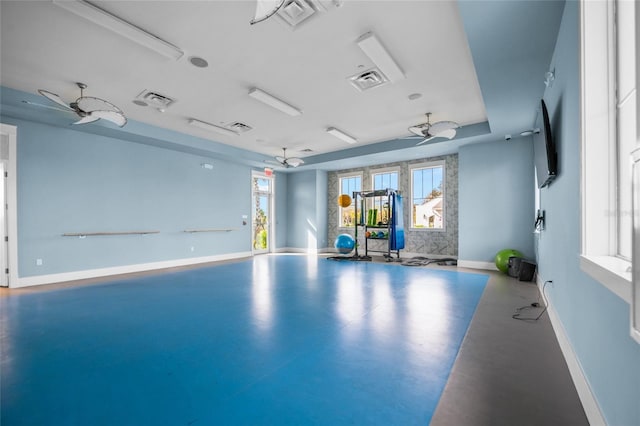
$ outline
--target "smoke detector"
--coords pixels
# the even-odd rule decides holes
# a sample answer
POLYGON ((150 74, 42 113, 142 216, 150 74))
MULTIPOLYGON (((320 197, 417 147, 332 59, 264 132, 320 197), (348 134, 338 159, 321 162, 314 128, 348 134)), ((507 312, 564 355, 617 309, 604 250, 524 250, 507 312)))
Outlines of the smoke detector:
POLYGON ((380 86, 388 82, 388 80, 384 74, 377 68, 372 68, 360 73, 347 78, 353 86, 360 91, 364 91, 372 88, 380 86))

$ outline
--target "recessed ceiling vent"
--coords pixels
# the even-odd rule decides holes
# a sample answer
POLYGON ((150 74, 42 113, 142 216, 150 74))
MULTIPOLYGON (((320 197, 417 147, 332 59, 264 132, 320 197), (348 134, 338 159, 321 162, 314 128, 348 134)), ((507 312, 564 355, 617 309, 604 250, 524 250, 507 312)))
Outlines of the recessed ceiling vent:
POLYGON ((175 100, 161 94, 147 90, 145 90, 139 94, 136 99, 144 102, 149 106, 162 109, 166 109, 175 102, 175 100))
POLYGON ((305 20, 314 15, 317 11, 313 6, 311 1, 303 0, 287 0, 279 10, 277 14, 281 19, 291 27, 294 28, 305 20))
POLYGON ((384 75, 380 70, 376 68, 372 68, 359 74, 349 77, 349 80, 354 87, 360 91, 364 91, 372 88, 380 86, 388 82, 387 78, 384 75))
POLYGON ((252 129, 252 127, 240 122, 235 122, 233 123, 228 125, 227 128, 235 132, 239 133, 243 133, 248 131, 252 129))

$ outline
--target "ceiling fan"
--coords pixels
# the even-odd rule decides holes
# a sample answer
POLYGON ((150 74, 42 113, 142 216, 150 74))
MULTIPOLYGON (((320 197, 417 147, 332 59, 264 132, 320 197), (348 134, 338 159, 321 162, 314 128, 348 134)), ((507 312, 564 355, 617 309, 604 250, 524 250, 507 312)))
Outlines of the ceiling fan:
POLYGON ((409 131, 425 139, 416 144, 416 146, 421 145, 435 138, 442 137, 452 139, 456 134, 456 129, 460 127, 458 123, 451 121, 441 121, 431 124, 430 121, 430 117, 431 113, 427 113, 427 122, 419 125, 409 127, 409 131))
POLYGON ((123 112, 115 105, 105 100, 94 97, 84 96, 83 92, 88 86, 83 83, 75 83, 80 89, 80 97, 73 102, 68 104, 61 99, 59 95, 43 89, 38 89, 38 93, 42 95, 51 101, 65 108, 64 111, 71 111, 76 113, 81 119, 72 124, 84 124, 93 122, 102 119, 112 122, 121 127, 122 127, 128 122, 123 112))
POLYGON ((255 17, 250 21, 251 25, 261 22, 269 18, 275 14, 281 9, 284 4, 286 0, 257 0, 256 5, 255 17))
POLYGON ((291 157, 287 158, 286 153, 286 148, 282 148, 283 150, 283 156, 275 156, 275 161, 271 160, 267 160, 264 162, 271 164, 282 166, 286 168, 295 168, 305 163, 301 158, 291 157))

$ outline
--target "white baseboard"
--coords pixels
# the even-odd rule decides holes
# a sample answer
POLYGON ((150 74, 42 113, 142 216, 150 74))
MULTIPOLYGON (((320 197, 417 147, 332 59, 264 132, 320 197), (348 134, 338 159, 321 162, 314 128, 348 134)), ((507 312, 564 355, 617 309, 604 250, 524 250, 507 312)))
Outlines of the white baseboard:
POLYGON ((301 253, 308 254, 329 253, 338 253, 337 250, 330 248, 310 249, 290 247, 283 247, 275 250, 275 253, 301 253))
POLYGON ((462 267, 474 269, 489 270, 494 271, 498 271, 497 267, 496 267, 495 263, 490 262, 476 261, 462 260, 458 260, 457 265, 458 267, 462 267))
POLYGON ((216 255, 193 258, 178 259, 174 260, 112 267, 44 275, 24 277, 18 277, 17 284, 11 287, 16 288, 56 283, 84 279, 101 277, 169 268, 219 261, 235 259, 252 256, 252 252, 239 252, 220 255, 216 255))
MULTIPOLYGON (((420 253, 406 252, 402 250, 400 252, 400 258, 403 259, 408 259, 416 257, 422 257, 432 259, 448 259, 452 258, 457 259, 457 256, 453 255, 451 255, 420 253)), ((395 257, 393 253, 391 254, 395 257)))
MULTIPOLYGON (((547 307, 547 311, 558 342, 568 367, 569 371, 588 420, 591 426, 607 426, 606 421, 601 411, 598 403, 593 393, 579 361, 567 336, 561 321, 553 305, 549 300, 547 307)), ((538 276, 537 279, 537 285, 542 293, 544 280, 538 276)))

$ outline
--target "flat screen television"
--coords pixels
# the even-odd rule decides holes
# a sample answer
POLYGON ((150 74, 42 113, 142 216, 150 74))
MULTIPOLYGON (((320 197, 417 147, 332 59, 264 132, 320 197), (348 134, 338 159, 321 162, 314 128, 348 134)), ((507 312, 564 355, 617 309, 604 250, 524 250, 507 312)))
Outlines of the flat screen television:
POLYGON ((556 177, 558 172, 557 167, 557 155, 555 142, 551 131, 551 127, 547 108, 544 100, 541 100, 541 108, 538 114, 535 125, 536 131, 533 136, 534 150, 534 158, 537 180, 539 188, 547 187, 556 177))

